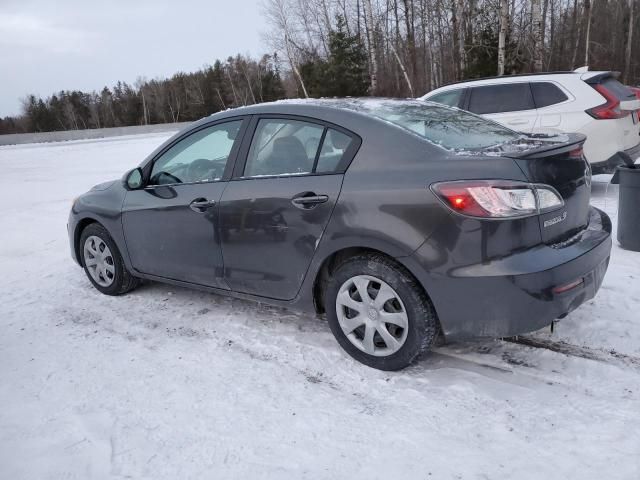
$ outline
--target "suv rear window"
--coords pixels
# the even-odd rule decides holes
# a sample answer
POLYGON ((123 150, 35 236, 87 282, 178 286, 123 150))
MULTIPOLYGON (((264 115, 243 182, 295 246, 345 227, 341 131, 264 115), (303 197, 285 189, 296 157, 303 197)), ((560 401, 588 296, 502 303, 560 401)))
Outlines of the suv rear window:
POLYGON ((565 93, 558 87, 552 83, 548 82, 533 82, 530 84, 536 108, 540 108, 564 102, 564 101, 569 100, 565 93))
POLYGON ((535 108, 531 94, 531 90, 528 83, 515 83, 511 84, 506 84, 475 87, 470 89, 470 98, 468 110, 477 114, 485 114, 516 111, 530 110, 535 108))

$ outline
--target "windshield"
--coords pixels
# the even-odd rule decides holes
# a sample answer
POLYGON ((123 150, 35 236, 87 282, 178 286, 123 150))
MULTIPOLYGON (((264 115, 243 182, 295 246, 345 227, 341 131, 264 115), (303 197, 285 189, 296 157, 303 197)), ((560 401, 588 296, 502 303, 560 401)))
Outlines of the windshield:
POLYGON ((461 110, 428 103, 387 101, 369 105, 369 102, 363 102, 360 109, 374 116, 412 132, 435 144, 451 150, 479 150, 518 140, 522 135, 496 123, 461 110))

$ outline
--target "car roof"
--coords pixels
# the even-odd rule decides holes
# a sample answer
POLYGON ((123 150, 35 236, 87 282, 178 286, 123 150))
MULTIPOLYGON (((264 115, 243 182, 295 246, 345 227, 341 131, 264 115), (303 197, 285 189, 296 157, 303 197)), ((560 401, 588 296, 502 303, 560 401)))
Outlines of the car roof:
POLYGON ((424 104, 417 99, 405 99, 382 97, 345 97, 343 98, 323 98, 289 99, 266 102, 239 107, 212 114, 211 117, 216 116, 222 113, 233 112, 234 115, 246 115, 268 113, 278 114, 280 113, 285 114, 293 112, 302 112, 323 111, 326 109, 342 110, 352 112, 357 112, 361 109, 368 110, 378 107, 387 103, 392 103, 395 105, 413 105, 418 106, 424 104))
MULTIPOLYGON (((304 116, 336 124, 355 131, 369 122, 385 122, 370 112, 386 104, 413 106, 424 108, 424 101, 417 99, 403 99, 380 97, 346 97, 344 98, 298 99, 279 100, 272 102, 267 102, 234 108, 215 113, 195 123, 198 124, 207 123, 215 120, 246 115, 259 115, 257 114, 304 116)), ((434 106, 443 107, 442 105, 433 103, 434 106)))
POLYGON ((498 83, 510 83, 511 78, 516 81, 537 80, 551 80, 565 77, 574 78, 578 78, 584 81, 611 76, 617 76, 619 72, 607 71, 588 71, 583 68, 572 71, 561 71, 543 72, 527 73, 486 77, 460 81, 450 83, 432 90, 420 98, 425 98, 437 92, 442 92, 453 89, 479 85, 490 85, 498 83))

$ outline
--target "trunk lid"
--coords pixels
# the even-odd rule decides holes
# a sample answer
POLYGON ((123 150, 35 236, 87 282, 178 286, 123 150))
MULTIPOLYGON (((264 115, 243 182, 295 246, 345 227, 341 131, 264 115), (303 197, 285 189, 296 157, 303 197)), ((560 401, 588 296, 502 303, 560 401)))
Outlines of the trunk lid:
POLYGON ((549 185, 555 188, 564 200, 564 206, 556 210, 539 215, 540 230, 543 242, 550 244, 559 244, 571 239, 587 226, 589 217, 591 186, 591 173, 589 165, 582 153, 582 146, 587 137, 579 134, 568 134, 552 137, 528 137, 532 148, 519 152, 506 153, 506 156, 513 158, 530 182, 549 185))

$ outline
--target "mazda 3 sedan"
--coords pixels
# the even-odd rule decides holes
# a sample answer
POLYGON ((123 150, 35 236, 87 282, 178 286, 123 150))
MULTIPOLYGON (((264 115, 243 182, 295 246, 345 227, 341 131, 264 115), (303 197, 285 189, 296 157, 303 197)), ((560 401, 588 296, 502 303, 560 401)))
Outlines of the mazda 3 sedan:
POLYGON ((145 278, 325 314, 332 332, 346 352, 364 364, 387 371, 403 368, 429 349, 439 334, 446 340, 509 336, 540 329, 595 296, 607 268, 611 246, 611 223, 605 214, 589 205, 591 174, 582 152, 585 136, 524 136, 491 121, 457 109, 420 101, 365 99, 276 102, 229 110, 198 121, 168 140, 120 180, 100 184, 74 201, 68 225, 72 254, 97 290, 108 295, 124 294, 145 278))

